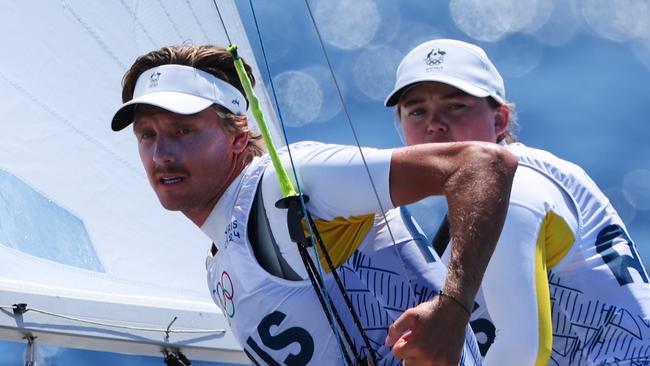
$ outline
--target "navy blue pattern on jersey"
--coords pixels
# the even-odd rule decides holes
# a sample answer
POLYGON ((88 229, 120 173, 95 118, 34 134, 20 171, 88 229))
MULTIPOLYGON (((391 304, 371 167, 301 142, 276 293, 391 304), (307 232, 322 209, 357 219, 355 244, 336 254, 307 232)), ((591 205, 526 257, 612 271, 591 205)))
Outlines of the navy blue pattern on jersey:
MULTIPOLYGON (((439 289, 434 287, 431 272, 444 271, 444 267, 437 264, 424 272, 420 272, 437 261, 433 258, 427 258, 421 255, 422 249, 417 241, 411 240, 404 243, 388 246, 382 249, 374 249, 368 254, 361 249, 356 251, 338 270, 353 306, 358 312, 362 326, 368 337, 372 347, 377 346, 378 365, 399 365, 400 362, 392 357, 388 348, 383 345, 388 327, 407 309, 430 300, 438 293, 439 289), (412 259, 401 264, 396 250, 401 256, 412 259), (425 262, 414 264, 412 260, 414 256, 425 262)), ((467 326, 465 346, 461 355, 461 366, 481 365, 482 359, 471 328, 467 326)))
POLYGON ((642 340, 650 337, 650 323, 627 309, 619 307, 600 301, 590 299, 585 297, 582 291, 563 284, 561 277, 549 271, 549 280, 553 321, 553 350, 549 365, 650 365, 650 346, 642 340), (602 355, 617 354, 616 359, 609 359, 602 355))

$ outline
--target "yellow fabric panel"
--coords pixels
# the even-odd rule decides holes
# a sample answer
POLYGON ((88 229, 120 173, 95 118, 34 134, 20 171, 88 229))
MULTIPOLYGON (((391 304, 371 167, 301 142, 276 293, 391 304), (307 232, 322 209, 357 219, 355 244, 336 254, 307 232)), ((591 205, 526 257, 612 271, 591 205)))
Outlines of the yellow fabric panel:
POLYGON ((546 264, 548 269, 551 269, 561 261, 571 248, 575 240, 575 236, 564 219, 553 212, 549 212, 546 216, 544 222, 546 229, 545 244, 546 242, 546 264))
MULTIPOLYGON (((367 214, 369 215, 355 216, 346 218, 338 217, 329 221, 318 219, 314 220, 315 224, 335 268, 343 264, 354 252, 359 246, 373 226, 375 214, 367 214)), ((325 271, 329 273, 330 269, 319 246, 316 244, 321 264, 325 271)), ((309 237, 309 232, 303 219, 303 228, 307 237, 309 237)))
POLYGON ((548 221, 550 216, 547 214, 541 226, 538 234, 536 246, 535 270, 536 295, 538 311, 539 339, 538 337, 538 352, 535 364, 537 366, 546 366, 550 358, 552 347, 552 325, 550 299, 550 291, 548 283, 546 243, 548 221))
POLYGON ((553 212, 548 212, 543 221, 539 231, 536 246, 535 271, 536 291, 538 310, 539 338, 538 353, 535 365, 547 365, 552 349, 552 320, 550 300, 550 291, 548 281, 548 270, 552 268, 562 260, 571 248, 575 240, 575 236, 564 219, 553 212))

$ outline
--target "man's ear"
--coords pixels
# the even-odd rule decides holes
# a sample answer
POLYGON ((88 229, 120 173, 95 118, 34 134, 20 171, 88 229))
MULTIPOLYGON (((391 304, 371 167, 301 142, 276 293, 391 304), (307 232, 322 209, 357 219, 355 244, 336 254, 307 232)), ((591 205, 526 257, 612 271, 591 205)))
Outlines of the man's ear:
POLYGON ((504 104, 505 105, 501 105, 495 109, 495 121, 494 119, 495 135, 500 136, 506 132, 509 128, 509 117, 510 111, 508 105, 504 104))
POLYGON ((235 135, 232 143, 233 149, 236 153, 240 153, 244 151, 246 148, 248 144, 249 138, 249 133, 248 131, 244 131, 239 133, 235 135))

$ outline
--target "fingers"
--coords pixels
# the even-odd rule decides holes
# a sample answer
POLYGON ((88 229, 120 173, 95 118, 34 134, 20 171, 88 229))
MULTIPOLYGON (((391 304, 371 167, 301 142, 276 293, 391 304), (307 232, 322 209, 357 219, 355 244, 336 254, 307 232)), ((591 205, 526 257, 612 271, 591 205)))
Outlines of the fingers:
POLYGON ((399 338, 393 345, 393 346, 391 351, 395 357, 402 359, 406 359, 410 354, 410 349, 413 348, 409 343, 408 341, 403 338, 399 338))
MULTIPOLYGON (((433 300, 419 305, 405 312, 389 327, 385 345, 390 346, 394 356, 405 361, 410 366, 423 366, 436 365, 453 366, 458 365, 462 350, 465 333, 464 325, 455 326, 456 322, 452 319, 452 325, 447 324, 450 320, 447 316, 436 317, 437 301, 438 297, 433 300)), ((457 309, 460 315, 462 310, 457 309)))
MULTIPOLYGON (((435 362, 434 354, 433 356, 424 351, 421 344, 415 340, 415 344, 413 341, 408 341, 401 338, 395 343, 392 349, 392 352, 395 357, 402 360, 403 364, 408 364, 409 366, 440 365, 448 365, 448 363, 435 362)), ((459 364, 457 363, 453 365, 459 364)))
POLYGON ((408 336, 411 334, 404 334, 408 331, 412 330, 416 323, 418 316, 410 311, 406 311, 389 327, 387 336, 385 342, 385 346, 392 347, 398 340, 404 336, 408 336))

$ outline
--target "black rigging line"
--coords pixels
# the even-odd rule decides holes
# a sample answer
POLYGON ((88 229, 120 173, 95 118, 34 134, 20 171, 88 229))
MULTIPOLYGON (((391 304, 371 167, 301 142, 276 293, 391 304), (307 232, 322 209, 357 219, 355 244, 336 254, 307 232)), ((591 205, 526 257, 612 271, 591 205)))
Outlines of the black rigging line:
MULTIPOLYGON (((341 353, 348 366, 352 366, 352 362, 345 347, 342 344, 340 336, 334 323, 335 318, 345 333, 345 330, 339 316, 335 309, 333 314, 331 308, 333 304, 324 287, 319 285, 322 281, 317 272, 314 263, 308 264, 311 260, 308 254, 302 255, 307 252, 303 245, 298 243, 299 250, 311 282, 331 328, 336 338, 341 353)), ((270 70, 266 56, 257 20, 252 3, 253 2, 249 1, 263 55, 267 72, 271 76, 270 70)), ((215 0, 213 1, 229 44, 233 44, 226 27, 218 5, 215 0)), ((282 121, 282 116, 274 86, 270 77, 270 83, 275 102, 278 110, 280 121, 282 121)), ((347 333, 345 335, 349 343, 350 350, 356 355, 353 345, 347 333)), ((288 149, 289 155, 293 169, 294 177, 296 174, 294 164, 290 149, 288 149)), ((281 124, 284 135, 285 143, 288 145, 287 135, 282 122, 281 124)), ((299 198, 304 212, 305 200, 301 194, 299 198)), ((298 182, 297 190, 300 192, 300 187, 298 182)), ((357 361, 360 359, 356 357, 357 361)))
MULTIPOLYGON (((350 350, 354 354, 357 364, 366 363, 376 365, 376 358, 366 334, 337 273, 309 213, 306 209, 304 194, 298 195, 305 219, 309 222, 308 226, 310 237, 313 245, 317 241, 335 279, 341 294, 344 298, 356 326, 361 335, 370 355, 370 359, 361 360, 355 349, 354 345, 341 321, 340 317, 324 285, 322 270, 319 277, 316 267, 306 250, 305 243, 296 242, 310 279, 339 345, 340 350, 346 362, 351 366, 351 361, 346 349, 343 345, 334 323, 334 318, 344 334, 350 350)), ((286 130, 274 85, 259 26, 252 0, 248 0, 256 28, 266 70, 269 76, 269 81, 277 110, 286 145, 289 146, 286 130)), ((228 41, 232 46, 232 41, 229 35, 217 3, 213 0, 228 41)), ((287 148, 294 176, 297 176, 291 150, 287 148)), ((339 86, 334 79, 342 102, 343 102, 339 86)), ((352 129, 358 146, 360 146, 353 127, 352 129)), ((297 181, 297 192, 301 192, 300 185, 297 181)), ((352 126, 347 108, 346 113, 349 122, 352 126)), ((328 65, 332 71, 331 65, 328 59, 328 65)), ((364 164, 368 170, 364 157, 364 164)))
MULTIPOLYGON (((337 340, 341 352, 346 362, 350 365, 351 361, 342 341, 338 330, 334 324, 334 319, 338 323, 344 337, 348 343, 350 350, 353 354, 358 362, 361 360, 356 351, 348 333, 341 321, 337 311, 322 281, 323 273, 318 271, 311 258, 302 244, 297 242, 298 248, 304 264, 327 319, 337 340), (307 265, 311 262, 311 266, 307 265)), ((259 24, 252 1, 253 0, 249 0, 249 4, 257 32, 259 42, 261 49, 265 67, 269 78, 269 83, 278 115, 285 143, 288 147, 289 143, 281 109, 274 85, 265 47, 261 35, 259 24)), ((309 215, 306 209, 306 201, 303 195, 299 194, 299 198, 304 218, 310 219, 309 215)), ((294 177, 297 177, 297 175, 291 149, 287 148, 287 150, 294 177)), ((299 181, 296 178, 296 187, 298 192, 302 192, 299 181)), ((344 290, 341 295, 346 298, 346 303, 351 303, 344 290)), ((359 328, 362 337, 366 338, 363 328, 359 328)), ((308 228, 311 235, 314 230, 310 224, 308 228)), ((354 317, 358 318, 352 308, 349 308, 354 317)), ((330 266, 337 279, 338 277, 330 264, 330 266)), ((314 241, 312 234, 310 240, 314 241)))
POLYGON ((213 2, 217 11, 218 15, 222 25, 229 44, 230 45, 232 45, 232 42, 226 27, 222 16, 217 3, 216 0, 213 0, 213 2))
MULTIPOLYGON (((312 236, 311 240, 317 242, 324 256, 341 294, 344 299, 349 311, 369 353, 373 364, 376 364, 376 358, 370 344, 368 337, 361 324, 359 317, 353 307, 350 299, 335 268, 332 263, 326 248, 314 223, 309 213, 306 208, 302 195, 300 196, 305 218, 309 223, 309 229, 312 236)), ((259 29, 259 25, 252 2, 251 0, 249 2, 259 41, 267 73, 269 76, 269 82, 280 121, 283 122, 282 114, 273 81, 266 53, 259 29)), ((286 145, 289 144, 284 123, 281 123, 286 145)), ((297 176, 290 149, 288 150, 294 175, 297 176)), ((341 325, 342 330, 347 341, 350 342, 346 329, 341 325)), ((338 318, 336 310, 330 300, 330 304, 332 308, 330 311, 338 318)), ((297 181, 297 186, 298 192, 302 192, 297 181)), ((327 297, 327 293, 323 287, 325 294, 327 297)))
MULTIPOLYGON (((386 211, 383 206, 379 197, 378 191, 371 174, 357 134, 352 122, 350 113, 344 100, 340 85, 336 76, 329 56, 324 44, 323 39, 316 22, 313 13, 309 4, 309 0, 305 0, 305 2, 308 12, 316 33, 323 54, 333 79, 338 95, 357 146, 361 157, 372 188, 383 217, 387 224, 386 226, 390 237, 394 245, 396 242, 386 215, 386 211)), ((399 259, 403 272, 408 273, 401 255, 395 245, 394 246, 395 250, 399 259)), ((412 298, 416 301, 415 291, 409 278, 408 283, 412 298)))

